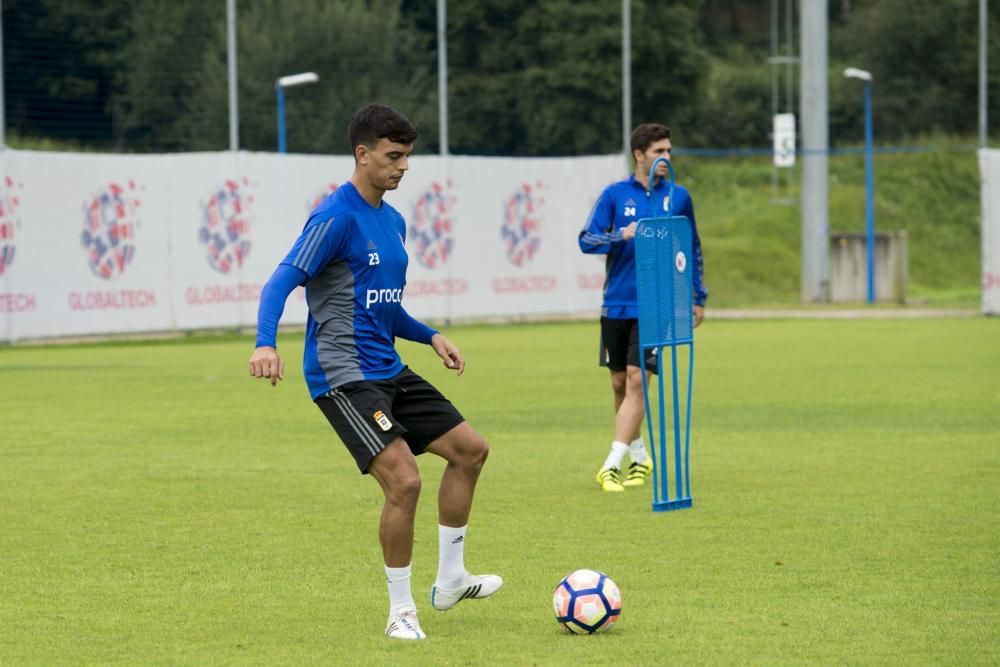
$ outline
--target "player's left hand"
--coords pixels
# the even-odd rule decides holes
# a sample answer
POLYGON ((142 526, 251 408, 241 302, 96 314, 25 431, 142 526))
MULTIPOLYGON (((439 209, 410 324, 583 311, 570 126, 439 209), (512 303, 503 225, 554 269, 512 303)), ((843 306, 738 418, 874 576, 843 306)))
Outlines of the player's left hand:
POLYGON ((704 306, 694 305, 693 308, 693 327, 698 327, 702 322, 704 318, 705 310, 704 306))
POLYGON ((446 368, 457 370, 457 375, 461 376, 464 371, 465 362, 458 348, 440 333, 436 333, 431 340, 431 345, 434 350, 443 361, 446 368))

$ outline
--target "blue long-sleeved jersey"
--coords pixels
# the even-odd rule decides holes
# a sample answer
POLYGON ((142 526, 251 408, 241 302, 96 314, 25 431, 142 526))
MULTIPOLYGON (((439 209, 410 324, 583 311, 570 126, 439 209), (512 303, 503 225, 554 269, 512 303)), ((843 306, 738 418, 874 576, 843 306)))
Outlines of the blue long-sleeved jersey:
POLYGON ((617 319, 637 319, 638 313, 634 239, 623 240, 623 229, 639 219, 662 215, 667 211, 668 203, 672 215, 688 217, 692 226, 694 304, 704 306, 708 293, 704 280, 704 261, 691 198, 686 189, 674 183, 673 202, 668 202, 669 182, 662 178, 655 182, 651 193, 633 176, 609 185, 600 195, 578 239, 581 250, 589 254, 607 254, 605 283, 601 316, 617 319))
POLYGON ((304 283, 309 307, 304 354, 304 373, 311 395, 314 399, 345 383, 368 379, 388 379, 402 371, 404 367, 394 346, 395 336, 428 344, 436 331, 412 318, 401 305, 408 259, 404 246, 406 228, 402 216, 385 201, 378 209, 370 206, 351 183, 346 183, 314 210, 291 250, 263 289, 258 316, 258 345, 274 346, 275 333, 285 301, 296 285, 304 283))

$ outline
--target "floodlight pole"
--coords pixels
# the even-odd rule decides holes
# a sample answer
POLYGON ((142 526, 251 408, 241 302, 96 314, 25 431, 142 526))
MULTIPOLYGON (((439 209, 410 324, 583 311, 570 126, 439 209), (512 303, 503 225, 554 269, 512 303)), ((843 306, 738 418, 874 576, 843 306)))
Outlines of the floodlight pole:
POLYGON ((277 129, 278 137, 278 152, 283 153, 287 152, 286 139, 285 107, 284 90, 282 86, 276 84, 277 129))
POLYGON ((284 89, 292 86, 315 83, 320 79, 315 72, 306 72, 299 74, 284 76, 277 79, 275 83, 277 111, 278 153, 287 153, 285 113, 285 106, 284 89))
POLYGON ((438 106, 439 118, 439 154, 445 156, 449 154, 448 103, 447 57, 447 0, 437 0, 437 7, 438 90, 439 102, 438 106))
POLYGON ((988 148, 988 94, 987 51, 988 23, 987 0, 980 0, 979 5, 979 100, 978 108, 979 114, 978 122, 979 128, 979 148, 988 148))
POLYGON ((2 23, 2 0, 0 0, 0 150, 5 149, 5 103, 3 69, 4 71, 3 48, 3 43, 2 36, 3 32, 2 23))
POLYGON ((228 77, 229 119, 230 143, 230 150, 236 152, 239 148, 239 123, 237 85, 236 20, 236 7, 235 0, 227 0, 227 55, 228 77))
POLYGON ((867 301, 870 305, 875 302, 875 266, 874 209, 873 156, 873 136, 872 97, 873 79, 870 72, 854 68, 846 68, 843 75, 848 78, 856 78, 864 81, 864 122, 865 144, 865 192, 866 238, 867 287, 867 301))
POLYGON ((801 59, 800 76, 800 116, 802 159, 801 182, 801 269, 801 295, 804 303, 825 302, 830 300, 829 219, 829 187, 828 40, 828 0, 806 0, 799 3, 801 59))
POLYGON ((623 150, 630 164, 631 156, 630 141, 632 117, 631 100, 632 92, 631 87, 631 0, 622 0, 622 138, 623 150))

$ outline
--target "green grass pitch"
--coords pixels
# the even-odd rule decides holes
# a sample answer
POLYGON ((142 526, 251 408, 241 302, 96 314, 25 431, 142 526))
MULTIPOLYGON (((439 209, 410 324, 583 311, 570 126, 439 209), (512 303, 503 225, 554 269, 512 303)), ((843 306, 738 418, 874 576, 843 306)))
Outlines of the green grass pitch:
POLYGON ((250 337, 201 337, 183 341, 0 349, 0 665, 120 664, 239 665, 424 664, 428 665, 895 664, 998 664, 1000 648, 1000 320, 708 321, 697 333, 693 423, 692 510, 652 514, 650 486, 616 495, 602 493, 592 479, 611 441, 612 404, 606 373, 596 367, 597 323, 457 327, 446 330, 469 360, 465 377, 445 372, 429 348, 401 343, 403 358, 450 396, 493 447, 476 496, 466 556, 470 570, 503 574, 507 584, 492 600, 465 602, 442 615, 427 600, 436 567, 436 492, 441 463, 429 456, 419 459, 425 482, 417 519, 413 584, 428 642, 393 642, 382 637, 387 601, 376 532, 382 498, 374 481, 362 477, 306 393, 300 370, 301 334, 280 337, 288 378, 276 389, 247 377, 250 337), (604 570, 621 586, 624 617, 608 634, 570 637, 553 620, 550 593, 562 576, 580 566, 604 570))

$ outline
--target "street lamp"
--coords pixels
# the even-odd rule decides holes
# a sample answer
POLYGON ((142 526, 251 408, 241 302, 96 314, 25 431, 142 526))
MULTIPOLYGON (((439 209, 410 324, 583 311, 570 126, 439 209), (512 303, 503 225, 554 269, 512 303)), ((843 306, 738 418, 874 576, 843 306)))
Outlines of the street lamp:
POLYGON ((872 94, 873 78, 871 72, 851 67, 844 70, 843 75, 848 78, 856 78, 865 82, 864 91, 865 158, 866 190, 865 200, 866 220, 867 295, 867 303, 875 303, 875 254, 874 221, 873 148, 872 94))
POLYGON ((285 103, 284 98, 284 88, 305 84, 318 83, 319 77, 314 71, 279 77, 275 83, 277 105, 278 153, 286 153, 285 103))

